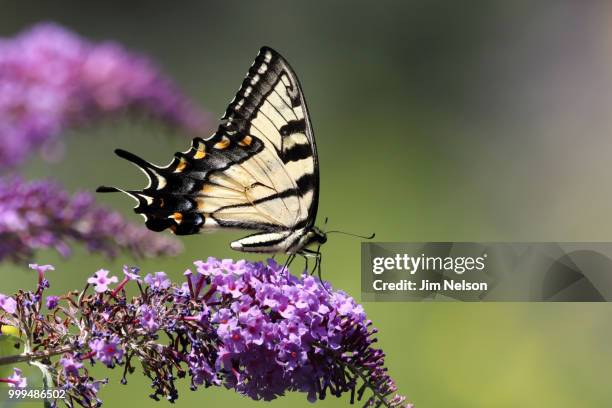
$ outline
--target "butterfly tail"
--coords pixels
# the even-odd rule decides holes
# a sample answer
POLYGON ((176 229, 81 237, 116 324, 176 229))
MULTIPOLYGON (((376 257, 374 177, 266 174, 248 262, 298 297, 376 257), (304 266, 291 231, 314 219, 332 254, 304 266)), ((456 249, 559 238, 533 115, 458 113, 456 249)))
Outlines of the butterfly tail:
POLYGON ((115 187, 105 186, 99 186, 96 190, 97 193, 107 193, 122 192, 122 190, 115 187))
POLYGON ((100 193, 108 193, 121 192, 135 199, 139 204, 134 208, 134 212, 142 215, 145 219, 145 225, 151 230, 158 232, 169 229, 178 235, 186 235, 198 233, 204 222, 204 216, 197 212, 196 205, 190 198, 192 186, 183 185, 175 180, 176 176, 166 168, 160 168, 133 154, 122 149, 118 149, 114 152, 119 156, 131 162, 144 172, 149 180, 149 185, 142 190, 127 190, 110 186, 99 186, 96 191, 100 193))

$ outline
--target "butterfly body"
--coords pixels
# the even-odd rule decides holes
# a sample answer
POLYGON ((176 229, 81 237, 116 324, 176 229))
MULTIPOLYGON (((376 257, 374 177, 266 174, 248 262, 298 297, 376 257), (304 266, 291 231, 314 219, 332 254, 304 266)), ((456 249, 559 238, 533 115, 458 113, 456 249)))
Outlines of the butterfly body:
POLYGON ((327 238, 325 233, 315 226, 309 228, 304 228, 293 231, 284 231, 254 234, 233 242, 230 244, 232 249, 244 252, 271 253, 302 254, 309 253, 305 250, 310 246, 326 243, 327 238))
POLYGON ((117 149, 116 154, 140 167, 149 179, 149 185, 141 190, 125 190, 112 187, 99 187, 98 192, 124 192, 139 202, 133 211, 144 216, 146 226, 153 231, 170 230, 178 235, 187 235, 220 228, 244 229, 258 232, 231 243, 233 249, 244 252, 310 254, 309 245, 325 243, 326 234, 314 226, 318 206, 319 170, 315 140, 305 100, 297 76, 283 57, 269 47, 262 47, 236 96, 229 105, 216 132, 207 139, 195 138, 187 151, 176 153, 174 158, 166 167, 157 166, 131 153, 117 149))

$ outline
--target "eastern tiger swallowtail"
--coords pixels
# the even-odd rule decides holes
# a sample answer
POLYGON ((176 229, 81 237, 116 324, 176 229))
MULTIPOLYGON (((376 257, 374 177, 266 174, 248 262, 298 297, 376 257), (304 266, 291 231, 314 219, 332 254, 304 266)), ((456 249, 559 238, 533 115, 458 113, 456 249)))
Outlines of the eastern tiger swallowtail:
POLYGON ((228 107, 216 132, 208 139, 194 138, 190 149, 185 152, 177 152, 171 163, 164 167, 156 166, 129 152, 117 149, 116 154, 138 166, 148 177, 149 185, 142 190, 125 190, 114 187, 99 186, 97 192, 124 192, 139 201, 134 211, 144 216, 148 228, 154 231, 169 229, 177 235, 195 234, 203 230, 219 228, 234 228, 258 231, 231 243, 231 248, 245 252, 278 253, 312 255, 319 253, 308 249, 308 245, 326 243, 326 234, 314 225, 317 211, 319 188, 319 168, 314 136, 304 96, 295 72, 280 54, 268 47, 262 47, 237 94, 228 107))

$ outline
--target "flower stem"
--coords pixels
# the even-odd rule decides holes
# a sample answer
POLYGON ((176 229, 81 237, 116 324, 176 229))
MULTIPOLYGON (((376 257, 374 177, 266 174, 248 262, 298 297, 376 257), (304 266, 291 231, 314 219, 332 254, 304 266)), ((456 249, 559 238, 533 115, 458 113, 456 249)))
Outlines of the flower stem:
POLYGON ((40 352, 28 352, 15 355, 0 357, 0 365, 9 365, 21 362, 29 362, 42 359, 53 356, 65 353, 73 350, 73 346, 65 346, 58 349, 40 352))
POLYGON ((360 378, 372 392, 374 397, 385 407, 392 408, 392 405, 390 405, 386 398, 386 396, 380 393, 377 388, 359 368, 355 367, 354 365, 344 361, 340 361, 340 364, 347 368, 349 371, 360 378))
POLYGON ((123 279, 111 293, 111 296, 116 299, 116 296, 119 291, 124 288, 127 283, 130 279, 126 277, 126 278, 123 279))

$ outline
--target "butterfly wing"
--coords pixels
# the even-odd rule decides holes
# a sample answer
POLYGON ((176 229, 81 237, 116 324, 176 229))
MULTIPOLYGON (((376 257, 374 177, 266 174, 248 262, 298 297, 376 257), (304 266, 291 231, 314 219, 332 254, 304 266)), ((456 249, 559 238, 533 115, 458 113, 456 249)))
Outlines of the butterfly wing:
POLYGON ((289 233, 307 229, 314 224, 318 201, 319 178, 316 146, 305 100, 296 75, 283 57, 272 49, 264 47, 260 51, 235 97, 228 107, 216 132, 208 139, 195 138, 189 151, 176 153, 172 163, 161 168, 123 150, 116 150, 117 154, 137 165, 149 177, 149 185, 142 190, 127 191, 111 187, 99 187, 98 192, 123 191, 139 201, 134 210, 145 217, 147 227, 155 231, 161 231, 168 228, 177 234, 193 234, 207 229, 220 228, 237 228, 271 232, 289 233))

